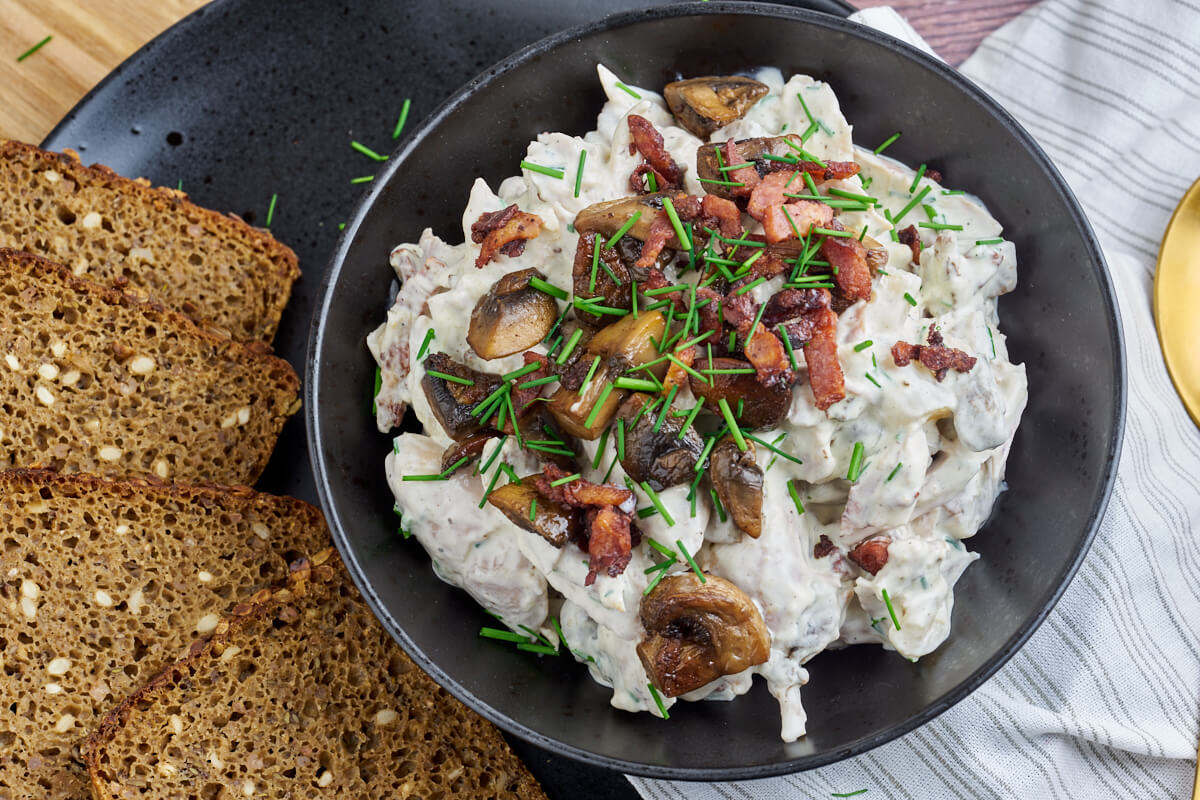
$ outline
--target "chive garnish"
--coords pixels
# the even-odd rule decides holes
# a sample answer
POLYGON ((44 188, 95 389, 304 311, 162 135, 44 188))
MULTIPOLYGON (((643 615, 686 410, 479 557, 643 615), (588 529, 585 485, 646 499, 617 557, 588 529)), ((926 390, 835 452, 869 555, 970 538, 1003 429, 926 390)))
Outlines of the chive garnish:
POLYGON ((910 211, 918 205, 931 190, 931 186, 926 185, 914 198, 895 215, 890 220, 894 226, 898 226, 902 218, 910 211))
POLYGON ((707 436, 705 447, 699 457, 694 468, 697 473, 701 473, 704 467, 705 462, 708 456, 716 442, 718 437, 716 435, 707 436))
POLYGON ((702 375, 694 369, 683 362, 672 354, 668 354, 666 357, 674 364, 691 376, 705 383, 711 384, 711 380, 702 375))
POLYGON ((832 793, 831 796, 838 798, 845 798, 852 797, 866 793, 869 790, 866 788, 847 793, 832 793))
POLYGON ((668 547, 658 542, 654 539, 650 537, 646 537, 646 540, 650 547, 656 550, 673 561, 676 560, 677 556, 676 552, 668 547))
POLYGON ((798 491, 795 486, 794 480, 788 480, 787 482, 788 492, 792 499, 798 514, 802 515, 805 513, 805 509, 800 499, 798 491))
POLYGON ((679 345, 674 349, 677 352, 684 350, 700 343, 717 332, 713 330, 710 330, 705 333, 679 345))
POLYGON ((546 175, 553 178, 560 179, 564 178, 564 169, 549 167, 524 160, 520 160, 520 167, 529 171, 546 175))
POLYGON ((658 390, 658 385, 649 380, 630 378, 622 376, 616 379, 614 383, 616 388, 637 391, 652 392, 658 390))
POLYGON ((800 92, 798 91, 796 95, 805 113, 807 118, 811 124, 815 123, 816 121, 800 92))
POLYGON ((887 139, 873 151, 875 155, 879 155, 898 139, 900 138, 902 132, 897 132, 887 139))
POLYGON ((622 420, 618 420, 617 429, 616 454, 618 460, 624 460, 625 452, 625 426, 623 418, 622 420))
POLYGON ((637 92, 622 82, 620 81, 615 81, 615 86, 624 91, 636 99, 641 100, 642 98, 641 94, 637 92))
POLYGON ((557 447, 549 445, 527 443, 526 449, 553 454, 568 456, 575 456, 576 454, 572 451, 563 447, 557 447))
POLYGON ((355 140, 350 140, 350 146, 356 151, 376 161, 382 162, 388 160, 388 157, 380 154, 363 144, 355 140))
POLYGON ((715 488, 710 489, 710 494, 714 507, 717 512, 720 522, 725 523, 727 520, 727 516, 725 511, 716 492, 715 488))
POLYGON ((873 340, 865 340, 854 346, 854 352, 860 352, 872 346, 873 344, 873 340))
MULTIPOLYGON (((755 374, 755 370, 752 368, 723 368, 721 369, 708 369, 700 370, 705 374, 709 375, 722 374, 755 374)), ((736 331, 732 333, 736 335, 736 331)))
POLYGON ((338 228, 339 231, 343 231, 345 228, 346 223, 342 222, 343 223, 339 223, 338 228))
MULTIPOLYGON (((778 456, 780 456, 791 462, 798 464, 803 464, 802 460, 782 450, 774 443, 770 443, 760 438, 750 434, 745 434, 745 438, 755 442, 761 445, 778 456)), ((776 442, 781 441, 786 434, 777 438, 776 442)))
POLYGON ((577 328, 571 335, 556 360, 557 365, 563 365, 569 357, 571 353, 582 337, 583 333, 582 328, 577 328))
POLYGON ((878 388, 882 388, 881 384, 880 384, 869 372, 865 373, 865 377, 878 388))
POLYGON ((705 576, 693 558, 684 545, 681 539, 676 540, 676 546, 703 585, 707 583, 705 576))
POLYGON ((501 471, 509 478, 510 482, 519 485, 523 484, 521 480, 516 474, 511 466, 505 462, 502 462, 499 467, 499 471, 501 471))
POLYGON ((886 589, 881 589, 881 595, 888 610, 895 628, 895 630, 900 631, 901 627, 895 611, 886 589))
POLYGON ((1003 243, 1004 239, 1002 238, 992 238, 994 239, 978 240, 975 243, 976 246, 994 245, 1003 243))
POLYGON ((501 381, 506 381, 513 380, 535 371, 543 365, 541 361, 536 361, 528 364, 517 370, 505 374, 501 376, 501 381))
POLYGON ((909 193, 911 194, 915 192, 926 171, 927 167, 926 163, 922 163, 919 168, 909 189, 909 193))
POLYGON ((902 467, 902 462, 898 462, 897 464, 889 474, 884 483, 891 481, 900 470, 902 467))
POLYGON ((584 382, 582 383, 578 392, 578 396, 582 397, 585 393, 587 388, 595 374, 601 359, 601 355, 596 355, 589 370, 586 375, 584 382))
POLYGON ((812 176, 809 172, 805 171, 802 176, 812 195, 819 196, 819 191, 812 176))
POLYGON ((753 162, 746 161, 738 164, 719 166, 719 172, 725 173, 732 170, 755 166, 753 162))
POLYGON ((811 232, 819 235, 849 238, 856 238, 856 235, 849 231, 841 231, 819 227, 813 227, 811 232))
POLYGON ((689 251, 692 249, 692 243, 685 233, 681 222, 673 203, 669 197, 663 197, 663 207, 667 214, 671 222, 682 250, 689 251))
POLYGON ((847 199, 854 200, 871 205, 878 205, 879 201, 876 197, 850 192, 836 188, 830 188, 826 191, 831 195, 847 199))
POLYGON ((652 171, 646 173, 646 186, 650 192, 657 192, 657 181, 654 172, 652 171))
POLYGON ((586 420, 585 425, 586 428, 591 428, 605 403, 613 389, 613 382, 606 382, 604 387, 592 410, 586 420))
POLYGON ((528 642, 528 637, 506 630, 489 627, 482 627, 479 632, 480 637, 516 643, 528 642))
POLYGON ((531 652, 547 655, 557 655, 559 651, 555 648, 550 646, 535 643, 521 642, 516 645, 517 649, 522 651, 531 652))
POLYGON ((398 139, 405 126, 410 109, 411 103, 411 99, 407 97, 404 101, 392 134, 392 139, 398 139))
POLYGON ((351 184, 359 184, 366 183, 370 182, 374 180, 374 175, 368 175, 355 178, 350 180, 351 184))
POLYGON ((725 397, 721 397, 718 402, 721 412, 740 451, 745 452, 748 448, 746 442, 725 397))
POLYGON ((530 505, 529 518, 530 522, 534 522, 536 518, 537 499, 536 497, 532 499, 530 505))
POLYGON ((581 150, 578 162, 573 196, 577 198, 580 196, 581 186, 586 159, 588 150, 587 152, 586 148, 581 150))
POLYGON ((569 293, 565 290, 536 277, 532 277, 529 281, 530 286, 544 293, 564 301, 568 299, 569 293))
POLYGON ((994 360, 996 357, 996 352, 995 348, 994 337, 990 326, 985 326, 988 333, 989 339, 991 345, 992 357, 994 360))
POLYGON ((696 418, 703 406, 702 403, 698 403, 695 407, 688 412, 680 431, 676 438, 682 440, 696 418))
POLYGON ((669 720, 669 714, 658 691, 652 683, 648 683, 647 686, 656 704, 663 720, 669 720))
POLYGON ((670 390, 663 405, 661 413, 658 419, 655 423, 652 429, 655 434, 659 432, 670 410, 672 402, 678 390, 678 385, 673 385, 670 390))
POLYGON ((445 480, 456 470, 468 461, 470 457, 464 456, 457 461, 441 473, 435 474, 406 475, 402 477, 402 481, 430 481, 445 480))
POLYGON ((846 477, 849 482, 857 482, 862 470, 862 463, 865 449, 862 442, 855 442, 852 453, 846 477))
POLYGON ((639 210, 632 215, 614 234, 604 245, 608 248, 613 248, 621 239, 637 222, 643 212, 639 210))
MULTIPOLYGON (((738 295, 743 295, 760 285, 766 282, 766 277, 761 277, 760 277, 736 290, 733 294, 738 295)), ((762 255, 760 254, 765 251, 759 251, 758 255, 762 255)))
POLYGON ((32 55, 53 39, 53 35, 48 35, 16 58, 18 63, 23 61, 32 55))
POLYGON ((277 201, 277 194, 273 192, 268 208, 266 218, 265 227, 270 228, 272 223, 277 201))
POLYGON ((525 382, 518 385, 518 389, 527 389, 545 385, 549 383, 555 382, 560 380, 560 377, 556 375, 551 375, 545 377, 525 382))
POLYGON ((675 522, 663 504, 657 493, 651 488, 648 482, 642 481, 640 485, 650 499, 652 503, 669 526, 673 526, 675 522))
POLYGON ((382 382, 382 377, 381 368, 377 366, 375 370, 374 379, 374 388, 372 396, 372 415, 376 415, 378 413, 377 408, 377 396, 380 390, 382 382))
POLYGON ((463 385, 472 386, 476 383, 473 379, 464 378, 435 370, 426 370, 427 374, 444 380, 463 385))
MULTIPOLYGON (((675 559, 673 558, 669 561, 663 562, 655 568, 659 571, 656 576, 646 588, 643 592, 644 596, 650 594, 662 579, 666 576, 667 572, 671 565, 675 563, 675 559)), ((666 713, 664 708, 663 713, 666 713)))
POLYGON ((934 230, 942 230, 961 231, 964 229, 963 225, 957 224, 952 224, 928 222, 923 221, 918 223, 918 227, 934 230))
POLYGON ((696 179, 701 182, 733 187, 740 187, 746 185, 742 182, 737 182, 724 180, 701 178, 696 179))
POLYGON ((906 291, 903 296, 904 298, 910 305, 915 307, 917 305, 917 301, 913 298, 911 294, 906 291))
POLYGON ((788 355, 790 365, 793 370, 798 370, 798 365, 793 346, 782 322, 777 328, 778 334, 782 340, 788 355))

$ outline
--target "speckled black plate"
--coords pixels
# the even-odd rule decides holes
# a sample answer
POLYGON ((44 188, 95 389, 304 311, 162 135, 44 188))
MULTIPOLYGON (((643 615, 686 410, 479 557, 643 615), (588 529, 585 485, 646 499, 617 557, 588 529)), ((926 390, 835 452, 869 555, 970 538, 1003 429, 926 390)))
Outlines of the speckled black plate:
POLYGON ((379 617, 423 666, 462 699, 511 732, 591 763, 659 777, 702 779, 752 778, 819 766, 864 751, 929 721, 978 686, 1015 652, 1050 611, 1086 552, 1111 490, 1121 438, 1125 398, 1124 354, 1112 286, 1095 237, 1065 183, 1032 138, 1000 107, 950 67, 888 37, 829 16, 764 5, 715 3, 655 8, 558 35, 493 68, 433 115, 384 169, 346 229, 314 327, 305 400, 314 465, 335 538, 379 617), (914 664, 874 646, 822 653, 808 664, 812 680, 804 692, 810 733, 792 745, 780 742, 777 704, 762 684, 736 702, 675 705, 670 721, 612 710, 610 695, 569 658, 537 658, 475 635, 487 618, 464 593, 436 580, 424 550, 397 537, 381 460, 391 445, 366 413, 375 369, 362 338, 385 318, 383 304, 393 277, 385 262, 393 244, 414 240, 427 225, 456 242, 469 186, 478 175, 493 184, 515 172, 528 140, 544 129, 580 133, 591 128, 604 98, 595 78, 595 63, 605 63, 636 85, 659 86, 676 75, 724 74, 766 64, 830 81, 859 142, 878 143, 899 128, 904 134, 888 154, 942 171, 949 185, 979 194, 1003 224, 1019 255, 1020 284, 999 303, 1013 358, 1028 369, 1030 400, 1008 462, 1008 491, 999 498, 994 516, 971 545, 983 558, 967 570, 956 591, 952 637, 935 652, 914 664))
MULTIPOLYGON (((181 21, 131 57, 83 99, 41 144, 50 149, 75 148, 86 163, 101 162, 128 176, 145 176, 158 184, 179 185, 203 206, 238 213, 253 224, 264 225, 271 194, 279 194, 271 230, 297 251, 303 271, 274 343, 277 351, 303 373, 311 315, 340 231, 363 187, 349 183, 351 178, 371 174, 378 165, 348 147, 354 138, 385 154, 396 144, 391 135, 404 98, 413 100, 405 131, 413 131, 425 116, 464 82, 499 59, 544 36, 614 11, 661 4, 662 0, 509 0, 377 0, 258 2, 251 0, 218 0, 181 21)), ((620 775, 574 762, 513 738, 513 744, 552 797, 631 798, 637 796, 620 775)), ((304 422, 298 414, 286 427, 260 488, 317 502, 305 441, 304 422)), ((788 0, 792 4, 844 16, 851 9, 840 0, 788 0)))

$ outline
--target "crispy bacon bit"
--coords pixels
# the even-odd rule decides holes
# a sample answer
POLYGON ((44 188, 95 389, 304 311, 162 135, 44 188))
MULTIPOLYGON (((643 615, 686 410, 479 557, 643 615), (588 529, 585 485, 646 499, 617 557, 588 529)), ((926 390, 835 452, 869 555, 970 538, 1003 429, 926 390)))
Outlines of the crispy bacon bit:
POLYGON ((875 575, 887 564, 890 539, 886 537, 877 537, 863 541, 848 552, 848 557, 868 573, 875 575))
POLYGON ((842 296, 851 304, 856 301, 869 299, 871 294, 871 272, 867 263, 865 246, 857 238, 828 236, 822 242, 820 253, 828 261, 835 274, 835 281, 842 296))
POLYGON ((818 409, 825 410, 845 397, 844 374, 837 356, 837 343, 836 332, 837 316, 832 309, 824 308, 809 312, 804 316, 812 325, 811 337, 804 349, 805 358, 809 375, 809 382, 813 392, 815 404, 818 409))
MULTIPOLYGON (((650 267, 645 279, 639 289, 644 292, 664 288, 671 285, 660 269, 650 267)), ((677 310, 686 308, 686 298, 683 290, 678 290, 662 295, 656 295, 655 300, 667 299, 671 301, 677 310)))
POLYGON ((827 161, 824 166, 814 161, 802 161, 791 163, 784 161, 767 160, 759 162, 762 168, 769 172, 783 172, 790 173, 798 170, 808 174, 819 184, 831 180, 842 180, 858 174, 860 170, 859 164, 852 161, 827 161))
POLYGON ((585 587, 594 584, 597 575, 603 570, 611 577, 616 577, 622 574, 630 562, 632 552, 631 515, 623 513, 612 506, 606 506, 596 509, 591 509, 586 513, 587 526, 589 533, 587 550, 589 555, 588 572, 584 582, 585 587))
POLYGON ((522 389, 518 387, 524 383, 546 377, 552 373, 550 357, 533 351, 528 351, 523 354, 524 365, 541 362, 541 366, 533 372, 526 375, 519 379, 517 387, 512 390, 512 400, 518 415, 523 415, 528 409, 541 395, 546 386, 538 386, 522 389))
POLYGON ((483 244, 474 266, 481 268, 491 261, 500 253, 514 257, 523 254, 526 240, 535 238, 539 235, 543 222, 537 215, 520 211, 515 203, 497 212, 484 212, 471 227, 471 236, 473 243, 483 244))
MULTIPOLYGON (((733 197, 749 197, 761 179, 756 168, 751 166, 725 172, 725 180, 743 185, 728 187, 733 197)), ((743 163, 743 159, 738 150, 738 144, 730 138, 725 144, 723 149, 724 161, 727 166, 743 163)))
POLYGON ((796 200, 784 205, 773 205, 768 208, 762 221, 766 240, 770 245, 795 237, 798 232, 801 237, 807 235, 812 227, 829 227, 833 222, 833 208, 821 202, 809 200, 796 200), (787 221, 790 215, 792 222, 787 221))
POLYGON ((754 330, 753 335, 744 346, 744 352, 747 359, 755 369, 757 381, 764 386, 770 387, 780 384, 791 385, 793 378, 787 353, 782 343, 775 333, 769 330, 760 322, 754 330))
POLYGON ((701 200, 701 225, 711 228, 715 227, 724 238, 740 238, 744 232, 741 214, 736 204, 729 200, 712 194, 705 194, 701 200))
POLYGON ((770 298, 761 321, 771 329, 783 322, 787 322, 802 316, 807 312, 823 308, 829 308, 831 296, 828 289, 784 289, 770 298))
POLYGON ((722 303, 724 322, 744 335, 749 332, 751 325, 757 314, 758 304, 754 301, 751 291, 738 295, 735 290, 726 295, 722 303))
POLYGON ((708 300, 699 311, 701 332, 710 331, 715 331, 719 340, 722 329, 721 314, 721 307, 722 297, 718 292, 710 287, 703 287, 696 290, 697 305, 704 300, 708 300))
POLYGON ((927 345, 914 345, 899 340, 892 348, 892 357, 897 366, 905 366, 915 359, 932 371, 940 383, 951 369, 961 372, 969 372, 978 360, 959 349, 944 347, 942 336, 935 326, 931 326, 927 345))
MULTIPOLYGON (((789 201, 785 196, 785 190, 790 184, 795 184, 799 178, 799 172, 795 170, 785 172, 781 171, 769 173, 751 192, 747 205, 747 213, 755 219, 762 222, 767 214, 771 206, 779 206, 785 204, 789 201)), ((804 182, 799 180, 799 184, 792 189, 793 193, 799 193, 804 187, 804 182)))
MULTIPOLYGON (((664 397, 669 395, 671 387, 687 385, 690 375, 680 366, 672 361, 662 381, 663 387, 661 393, 664 397)), ((696 348, 692 346, 681 351, 677 351, 672 354, 680 362, 688 367, 693 367, 696 356, 696 348)))
POLYGON ((644 243, 641 256, 634 265, 641 269, 649 269, 654 267, 659 256, 666 244, 674 235, 674 230, 671 222, 666 212, 661 210, 656 213, 651 225, 650 230, 644 243))
MULTIPOLYGON (((665 148, 662 135, 654 128, 653 124, 643 117, 631 114, 627 119, 632 139, 632 145, 642 156, 654 172, 659 190, 668 190, 681 187, 683 183, 683 168, 676 162, 665 148)), ((635 191, 641 192, 640 175, 636 169, 631 180, 631 187, 636 176, 638 182, 635 191)))
POLYGON ((634 494, 626 489, 607 484, 596 484, 580 478, 558 486, 550 486, 554 482, 571 474, 555 464, 544 464, 543 474, 533 477, 534 484, 539 494, 547 499, 572 508, 582 508, 612 505, 624 510, 633 510, 635 502, 634 494))
POLYGON ((814 558, 817 559, 823 558, 833 553, 836 549, 836 547, 830 538, 825 534, 820 535, 818 543, 814 547, 814 558))
POLYGON ((897 236, 900 243, 908 245, 912 253, 912 260, 915 264, 919 262, 923 246, 916 225, 909 225, 908 227, 898 232, 897 236))
POLYGON ((943 182, 943 175, 940 171, 932 169, 926 169, 925 177, 934 182, 939 184, 943 182))

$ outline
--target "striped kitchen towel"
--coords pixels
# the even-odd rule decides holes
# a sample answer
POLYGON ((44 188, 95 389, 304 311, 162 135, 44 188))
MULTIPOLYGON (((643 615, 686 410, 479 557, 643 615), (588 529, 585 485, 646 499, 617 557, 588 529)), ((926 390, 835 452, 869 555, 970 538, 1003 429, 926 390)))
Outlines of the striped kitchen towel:
MULTIPOLYGON (((985 685, 937 719, 912 733, 856 758, 810 772, 752 782, 700 784, 630 779, 645 797, 711 800, 829 797, 861 790, 860 800, 916 800, 998 798, 1085 800, 1188 797, 1193 778, 1200 712, 1200 436, 1174 391, 1157 344, 1151 309, 1151 290, 1157 247, 1175 204, 1200 173, 1200 0, 1045 0, 989 37, 961 70, 995 97, 1037 138, 1070 183, 1100 237, 1117 289, 1128 351, 1129 409, 1123 450, 1113 497, 1092 549, 1058 606, 1027 644, 985 685)), ((903 38, 904 30, 887 25, 886 30, 903 38)))

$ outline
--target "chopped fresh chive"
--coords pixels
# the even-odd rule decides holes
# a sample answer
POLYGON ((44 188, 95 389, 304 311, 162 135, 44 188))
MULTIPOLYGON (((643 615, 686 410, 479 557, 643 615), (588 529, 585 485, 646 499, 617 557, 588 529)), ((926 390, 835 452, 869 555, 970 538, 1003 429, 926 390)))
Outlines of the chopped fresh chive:
POLYGON ((673 550, 666 546, 649 537, 645 538, 650 547, 655 550, 671 559, 672 562, 677 559, 677 553, 673 550))
POLYGON ((861 243, 865 238, 869 226, 865 225, 857 238, 861 243))
POLYGON ((860 352, 872 346, 874 341, 869 339, 863 341, 853 347, 855 352, 860 352))
POLYGON ((568 299, 569 293, 565 290, 536 277, 532 277, 529 281, 530 286, 544 293, 564 301, 568 299))
POLYGON ((642 95, 622 82, 620 81, 615 81, 615 86, 624 91, 636 99, 640 100, 642 99, 642 95))
POLYGON ((676 540, 676 546, 694 572, 700 580, 702 584, 706 584, 707 580, 692 556, 685 547, 681 539, 676 540))
POLYGON ((505 462, 501 462, 498 470, 501 471, 509 478, 510 482, 519 485, 523 484, 521 480, 510 465, 505 462))
POLYGON ((831 796, 838 798, 845 798, 852 797, 866 793, 869 789, 864 788, 853 792, 843 793, 832 793, 831 796))
MULTIPOLYGON (((472 412, 472 416, 476 416, 484 414, 486 408, 494 403, 501 398, 503 394, 511 390, 510 384, 503 384, 491 393, 491 394, 478 404, 472 412)), ((487 415, 484 415, 483 419, 487 419, 487 415)))
POLYGON ((655 382, 648 380, 624 377, 616 378, 614 384, 616 388, 636 391, 653 392, 658 390, 658 386, 655 382))
POLYGON ((562 179, 565 173, 563 169, 550 167, 522 160, 520 160, 520 167, 529 171, 546 175, 553 178, 562 179))
POLYGON ((426 374, 448 381, 462 385, 473 386, 476 382, 472 379, 464 378, 435 370, 426 370, 426 374))
POLYGON ((922 207, 930 221, 936 220, 937 215, 937 211, 932 205, 928 204, 922 204, 922 207))
POLYGON ((994 238, 992 239, 978 240, 974 243, 977 246, 995 245, 1003 243, 1004 239, 1002 238, 994 238))
POLYGON ((639 210, 632 215, 614 234, 604 245, 608 248, 613 248, 620 240, 637 222, 640 218, 642 212, 639 210))
POLYGON ((624 460, 625 452, 625 424, 623 419, 618 420, 617 431, 616 453, 618 460, 624 460))
POLYGON ((881 595, 889 612, 896 631, 900 631, 901 627, 897 616, 887 591, 885 587, 884 589, 881 589, 881 595))
POLYGON ((530 505, 529 518, 530 522, 534 522, 536 518, 537 500, 536 497, 532 499, 530 505))
POLYGON ((898 139, 900 138, 902 132, 897 132, 887 139, 873 151, 875 155, 879 155, 898 139))
POLYGON ((798 365, 793 346, 790 341, 790 337, 784 327, 783 322, 777 327, 778 334, 782 340, 788 355, 790 365, 793 370, 798 370, 798 365))
POLYGON ((847 199, 854 200, 871 205, 878 205, 879 201, 876 197, 850 192, 836 188, 830 188, 826 191, 831 195, 847 199))
POLYGON ((501 451, 509 435, 505 434, 498 439, 497 445, 493 452, 482 465, 479 470, 481 474, 487 472, 501 451))
POLYGON ((864 189, 869 189, 873 181, 873 176, 869 176, 860 179, 864 189))
POLYGON ((902 462, 898 462, 897 464, 889 474, 884 483, 891 481, 900 470, 902 467, 902 462))
POLYGON ((674 284, 669 286, 661 287, 656 289, 646 290, 643 293, 650 297, 655 297, 664 294, 679 290, 686 290, 690 284, 674 284))
POLYGON ((480 637, 516 643, 528 642, 528 637, 511 631, 488 627, 482 627, 479 632, 480 637))
POLYGON ((718 404, 723 416, 738 447, 741 452, 745 452, 747 448, 746 442, 730 408, 726 398, 721 397, 718 404))
POLYGON ((477 508, 484 508, 487 502, 489 497, 493 490, 501 474, 501 470, 497 469, 492 478, 477 508))
POLYGON ((374 180, 374 175, 368 175, 351 179, 350 182, 353 184, 359 184, 366 183, 370 182, 374 180))
POLYGON ((588 150, 587 152, 586 148, 581 150, 578 162, 573 196, 577 198, 580 196, 582 179, 588 150))
POLYGON ((377 366, 374 375, 374 388, 372 396, 372 415, 377 415, 377 397, 380 391, 382 383, 382 377, 381 368, 377 366))
POLYGON ((992 354, 992 358, 995 359, 996 357, 996 352, 995 348, 994 337, 990 326, 985 326, 988 333, 992 354))
POLYGON ((795 486, 794 480, 788 480, 787 482, 788 492, 792 499, 798 514, 802 515, 805 513, 805 509, 800 499, 798 491, 795 486))
POLYGON ((555 382, 560 380, 560 377, 556 375, 551 375, 545 377, 525 382, 518 385, 518 389, 527 389, 545 385, 549 383, 555 382))
POLYGON ((697 178, 698 181, 711 184, 735 187, 740 187, 746 185, 742 182, 737 182, 724 180, 701 178, 697 178))
POLYGON ((952 224, 928 222, 923 221, 918 223, 918 227, 934 230, 942 230, 961 231, 964 229, 963 225, 957 224, 952 224))
POLYGON ((961 190, 943 190, 941 195, 948 196, 957 196, 966 195, 965 191, 961 190))
POLYGON ((686 251, 692 250, 692 244, 686 235, 683 229, 682 224, 671 200, 669 197, 663 197, 663 207, 666 211, 669 218, 675 231, 680 244, 680 248, 686 251))
MULTIPOLYGON (((664 571, 677 562, 673 556, 670 560, 656 563, 649 567, 644 569, 644 574, 649 574, 656 571, 664 571)), ((657 510, 652 508, 639 510, 639 517, 645 511, 649 511, 643 518, 657 514, 657 510)))
POLYGON ((585 423, 585 428, 591 428, 613 389, 613 382, 606 382, 604 387, 585 423))
POLYGON ((601 359, 601 355, 596 355, 586 375, 584 382, 582 383, 578 392, 578 396, 582 397, 585 393, 587 388, 595 374, 601 359))
POLYGON ((729 171, 749 167, 753 167, 755 166, 753 162, 742 162, 742 163, 730 165, 726 165, 719 167, 719 172, 726 173, 729 171))
POLYGON ((700 371, 708 375, 721 374, 754 374, 755 370, 752 368, 723 368, 721 369, 704 369, 700 371))
POLYGON ((556 360, 557 365, 563 365, 569 357, 571 353, 582 337, 583 333, 582 328, 577 328, 570 336, 556 360))
POLYGON ((703 403, 697 403, 687 414, 683 424, 676 438, 682 440, 703 407, 703 403))
POLYGON ((277 194, 273 192, 268 208, 266 218, 265 227, 270 228, 272 223, 277 201, 277 194))
POLYGON ((856 235, 849 231, 841 231, 819 227, 813 227, 811 232, 819 235, 849 238, 856 238, 856 235))
POLYGON ((657 706, 663 720, 669 720, 669 714, 658 691, 652 683, 648 683, 647 686, 657 706))
POLYGON ((910 305, 915 307, 917 305, 917 301, 913 298, 911 294, 906 291, 903 296, 904 298, 910 305))
POLYGON ((709 455, 718 438, 718 437, 714 435, 708 437, 704 448, 694 468, 695 471, 702 474, 705 462, 709 455))
POLYGON ((338 228, 339 231, 343 231, 345 228, 346 223, 342 222, 343 223, 339 223, 338 228))
MULTIPOLYGON (((643 595, 648 595, 652 592, 667 573, 669 566, 675 563, 675 558, 670 561, 662 563, 666 564, 660 568, 657 575, 655 577, 643 592, 643 595)), ((663 713, 666 713, 664 708, 663 713)))
POLYGON ((22 62, 40 49, 45 45, 52 40, 53 36, 48 34, 46 37, 34 45, 26 51, 17 57, 16 62, 22 62))
POLYGON ((517 649, 522 651, 531 652, 547 655, 557 655, 559 651, 556 648, 542 644, 522 642, 516 645, 517 649))
POLYGON ((711 380, 707 378, 685 363, 673 355, 668 353, 667 357, 672 363, 679 367, 685 372, 691 376, 705 383, 711 384, 711 380))
MULTIPOLYGON (((736 295, 743 295, 760 285, 766 282, 766 277, 761 277, 761 276, 738 289, 733 293, 736 295)), ((760 254, 765 251, 759 251, 760 254)))
POLYGON ((715 488, 710 488, 710 494, 714 507, 717 512, 720 522, 725 523, 728 519, 724 508, 720 501, 715 488))
POLYGON ((922 163, 919 168, 909 189, 909 193, 911 194, 915 192, 921 180, 924 177, 927 167, 926 163, 922 163))
MULTIPOLYGON (((793 455, 782 450, 774 443, 770 443, 760 438, 750 434, 745 434, 746 438, 755 442, 763 446, 773 453, 786 459, 787 460, 797 464, 803 464, 802 460, 793 455)), ((779 437, 776 441, 780 441, 783 437, 779 437)))
POLYGON ((852 453, 846 477, 849 482, 857 482, 862 470, 862 463, 865 449, 862 442, 855 442, 852 453))
POLYGON ((722 237, 723 242, 740 246, 745 246, 757 248, 766 248, 766 242, 757 241, 739 238, 735 239, 726 239, 722 237))
POLYGON ((392 134, 392 139, 398 139, 404 129, 409 113, 411 105, 411 99, 407 97, 404 101, 392 134))
POLYGON ((445 480, 447 476, 439 473, 440 474, 426 474, 406 475, 402 477, 402 481, 436 481, 445 480))
POLYGON ((513 380, 535 371, 543 365, 541 361, 536 361, 530 363, 519 369, 505 374, 501 376, 501 381, 506 381, 513 380))
POLYGON ((882 388, 881 384, 880 384, 869 372, 865 373, 865 377, 878 388, 882 388))
POLYGON ((810 172, 805 171, 802 176, 812 195, 819 196, 819 191, 810 172))
POLYGON ((812 114, 800 92, 797 92, 796 96, 800 103, 810 124, 816 122, 816 120, 812 114))
POLYGON ((646 173, 646 181, 647 189, 651 192, 657 192, 657 180, 653 171, 651 171, 646 173))
POLYGON ((655 434, 659 432, 671 408, 671 404, 678 390, 679 385, 672 385, 663 405, 661 413, 658 419, 655 423, 652 429, 655 434))
POLYGON ((575 456, 576 454, 572 451, 563 447, 557 447, 549 445, 527 443, 526 449, 553 454, 568 456, 575 456))
POLYGON ((801 135, 801 139, 806 142, 809 137, 820 129, 820 126, 818 122, 814 120, 807 127, 801 135))
POLYGON ((931 190, 931 186, 926 185, 914 198, 895 215, 890 220, 894 226, 898 226, 902 218, 910 211, 918 205, 931 190))
POLYGON ((769 153, 763 153, 758 157, 766 160, 791 164, 795 164, 799 163, 799 159, 797 156, 790 154, 786 156, 780 156, 769 153))
POLYGON ((581 473, 575 473, 549 483, 551 487, 557 487, 569 483, 582 477, 581 473))
POLYGON ((651 488, 648 482, 643 481, 640 485, 650 499, 652 503, 669 526, 673 526, 675 522, 669 513, 656 492, 651 488))
POLYGON ((679 345, 675 349, 676 352, 682 351, 687 349, 702 342, 709 337, 713 335, 716 331, 710 330, 703 334, 679 345))
POLYGON ((756 334, 758 329, 767 304, 762 302, 759 307, 751 326, 749 335, 747 337, 745 343, 747 346, 756 334))
POLYGON ((355 140, 350 140, 350 146, 356 151, 376 161, 382 162, 388 160, 388 157, 380 154, 363 144, 355 140))

